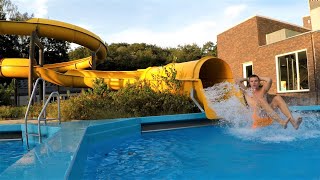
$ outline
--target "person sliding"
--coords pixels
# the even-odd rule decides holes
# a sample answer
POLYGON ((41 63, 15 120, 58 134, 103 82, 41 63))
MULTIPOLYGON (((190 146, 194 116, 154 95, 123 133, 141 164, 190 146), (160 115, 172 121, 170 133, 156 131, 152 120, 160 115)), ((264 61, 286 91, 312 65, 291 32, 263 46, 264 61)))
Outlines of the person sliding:
POLYGON ((239 85, 240 89, 243 93, 247 102, 248 106, 252 109, 253 114, 252 115, 253 123, 252 127, 255 128, 269 125, 273 123, 273 121, 277 121, 284 129, 287 128, 287 124, 290 122, 295 129, 298 129, 302 121, 301 117, 294 119, 287 105, 281 96, 277 95, 273 98, 270 104, 268 102, 266 97, 267 93, 271 87, 272 83, 271 78, 267 77, 260 77, 256 75, 252 75, 247 78, 241 78, 236 80, 236 84, 239 85), (283 114, 288 118, 283 120, 274 110, 279 108, 283 114), (242 83, 247 80, 247 87, 242 83), (261 81, 265 81, 264 86, 261 85, 261 81))

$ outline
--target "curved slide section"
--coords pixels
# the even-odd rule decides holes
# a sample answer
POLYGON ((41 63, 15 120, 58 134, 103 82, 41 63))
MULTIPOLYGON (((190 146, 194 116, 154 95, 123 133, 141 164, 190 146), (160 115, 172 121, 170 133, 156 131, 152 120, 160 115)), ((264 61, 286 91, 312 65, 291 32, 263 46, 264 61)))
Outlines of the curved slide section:
POLYGON ((104 43, 100 38, 100 37, 96 35, 89 31, 77 26, 70 24, 58 21, 38 18, 34 18, 27 21, 0 21, 0 34, 23 35, 30 36, 33 31, 37 32, 38 36, 43 37, 56 38, 54 39, 63 40, 76 43, 85 47, 86 47, 92 51, 97 53, 97 57, 99 62, 105 60, 107 52, 106 47, 104 43))
POLYGON ((85 58, 76 60, 65 62, 50 64, 46 64, 43 66, 44 68, 54 70, 58 72, 67 72, 69 70, 78 69, 80 70, 85 69, 91 67, 92 67, 92 57, 87 57, 85 58))
MULTIPOLYGON (((22 78, 27 78, 24 73, 29 73, 24 71, 26 70, 20 71, 16 71, 15 72, 16 68, 23 67, 28 67, 29 65, 29 59, 21 58, 7 58, 3 59, 0 59, 0 77, 22 78)), ((55 71, 64 73, 65 72, 76 69, 81 70, 91 67, 91 57, 81 59, 72 61, 58 63, 50 64, 45 64, 43 67, 46 69, 54 70, 55 71)))
MULTIPOLYGON (((136 82, 139 78, 141 73, 140 71, 104 71, 82 70, 69 70, 65 73, 61 73, 54 70, 54 68, 50 69, 46 68, 47 67, 34 66, 34 73, 36 77, 40 77, 47 81, 57 85, 62 86, 69 87, 92 88, 94 83, 93 82, 96 78, 100 78, 112 89, 117 90, 126 85, 132 83, 136 82)), ((29 59, 15 58, 6 58, 1 60, 0 61, 1 62, 0 67, 1 67, 0 76, 8 78, 28 78, 29 70, 29 59)))

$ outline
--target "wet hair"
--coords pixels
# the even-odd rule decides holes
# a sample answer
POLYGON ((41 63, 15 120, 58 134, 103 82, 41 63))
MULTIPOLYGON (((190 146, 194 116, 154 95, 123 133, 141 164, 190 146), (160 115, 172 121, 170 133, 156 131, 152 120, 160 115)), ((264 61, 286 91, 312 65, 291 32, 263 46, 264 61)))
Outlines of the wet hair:
MULTIPOLYGON (((259 82, 260 80, 260 79, 258 75, 252 74, 253 75, 249 75, 248 78, 247 83, 247 87, 251 87, 250 84, 250 78, 258 78, 259 82)), ((260 84, 260 86, 261 86, 261 85, 260 84)))

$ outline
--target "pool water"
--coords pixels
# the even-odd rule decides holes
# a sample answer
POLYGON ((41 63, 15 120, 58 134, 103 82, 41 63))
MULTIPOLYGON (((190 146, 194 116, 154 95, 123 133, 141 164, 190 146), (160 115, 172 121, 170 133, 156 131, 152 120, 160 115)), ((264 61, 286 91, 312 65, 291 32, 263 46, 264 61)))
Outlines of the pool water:
POLYGON ((8 167, 14 163, 19 159, 27 152, 28 152, 27 148, 24 146, 23 141, 0 141, 0 174, 8 167))
MULTIPOLYGON (((310 127, 304 126, 298 131, 291 129, 282 130, 276 125, 256 130, 245 128, 236 128, 221 126, 211 126, 145 133, 139 137, 128 139, 120 143, 114 143, 110 141, 95 145, 90 147, 86 163, 84 179, 202 179, 223 178, 252 179, 257 178, 316 179, 320 178, 319 166, 320 158, 320 129, 314 126, 310 127)), ((309 124, 307 118, 305 118, 305 125, 309 124)))

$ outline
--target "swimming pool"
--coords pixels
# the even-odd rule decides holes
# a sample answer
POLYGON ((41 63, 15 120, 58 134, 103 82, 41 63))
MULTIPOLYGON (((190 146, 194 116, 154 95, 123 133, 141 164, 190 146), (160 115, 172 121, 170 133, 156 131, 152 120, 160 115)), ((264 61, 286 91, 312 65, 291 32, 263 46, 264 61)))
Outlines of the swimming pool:
POLYGON ((23 141, 0 141, 0 174, 8 167, 11 165, 23 156, 27 151, 26 147, 23 145, 23 141))
MULTIPOLYGON (((208 166, 207 171, 197 178, 226 177, 243 176, 252 177, 248 171, 242 171, 235 168, 237 164, 244 170, 253 165, 265 167, 270 163, 277 164, 278 159, 288 160, 289 168, 295 167, 294 172, 304 168, 304 164, 295 161, 310 162, 310 172, 307 170, 303 177, 318 177, 313 167, 317 167, 320 131, 320 115, 314 112, 302 114, 306 118, 298 132, 290 127, 286 130, 280 129, 277 125, 255 130, 233 126, 223 123, 217 126, 211 126, 203 127, 210 129, 195 128, 149 133, 141 133, 141 125, 146 123, 165 122, 171 123, 179 121, 202 120, 206 117, 204 113, 171 115, 140 118, 133 118, 106 120, 76 121, 62 123, 55 134, 44 143, 34 148, 0 174, 0 179, 82 179, 86 178, 91 179, 97 178, 107 179, 109 175, 99 164, 107 161, 116 168, 116 164, 105 157, 110 156, 120 161, 122 157, 119 152, 128 152, 129 159, 120 166, 128 167, 128 163, 133 166, 138 164, 134 158, 141 153, 145 153, 144 150, 149 148, 149 152, 160 152, 163 150, 163 155, 159 156, 152 153, 148 153, 158 158, 167 167, 165 157, 174 158, 176 154, 183 157, 189 157, 189 159, 178 159, 174 162, 184 162, 178 166, 182 167, 183 173, 169 174, 173 177, 185 177, 184 175, 196 176, 197 172, 186 172, 189 167, 201 172, 200 168, 208 166), (175 140, 166 147, 168 149, 157 149, 162 143, 166 145, 167 140, 161 139, 167 132, 174 133, 168 136, 175 140), (88 156, 92 150, 101 150, 101 152, 95 151, 101 159, 88 156), (207 149, 197 142, 204 139, 211 149, 207 149), (210 158, 194 156, 194 151, 198 154, 206 154, 214 157, 210 158), (168 151, 174 147, 176 147, 173 155, 165 153, 173 153, 168 151), (138 153, 130 150, 136 150, 131 145, 137 145, 138 153), (158 138, 155 143, 147 140, 158 138), (192 148, 187 147, 191 144, 183 144, 191 141, 192 148), (280 154, 268 154, 268 152, 277 152, 280 154), (189 139, 188 133, 194 134, 189 139), (193 133, 197 129, 202 132, 193 133), (304 157, 296 157, 297 153, 304 157), (270 158, 263 159, 263 155, 270 158), (227 174, 232 170, 234 174, 227 174), (221 167, 220 171, 214 170, 221 167), (220 153, 226 153, 225 157, 220 153), (212 161, 218 163, 212 165, 212 161), (288 154, 284 155, 287 149, 288 154), (90 158, 87 163, 87 156, 90 158), (144 144, 149 145, 144 148, 144 144), (227 153, 232 154, 227 157, 227 153), (238 152, 240 156, 235 156, 238 152), (90 166, 94 167, 88 170, 90 166), (174 138, 176 134, 178 138, 174 138), (257 164, 261 161, 261 165, 257 164)), ((122 179, 134 173, 135 177, 141 177, 131 168, 123 171, 128 173, 122 179)), ((267 167, 258 177, 263 177, 268 172, 272 173, 267 167)), ((282 177, 293 177, 286 168, 282 177)), ((165 176, 166 172, 162 170, 158 176, 165 176)), ((156 159, 142 156, 143 160, 156 159)), ((169 158, 168 163, 174 164, 169 158)), ((145 166, 139 165, 138 170, 145 166)), ((119 175, 113 173, 112 177, 119 175)), ((256 168, 257 172, 262 169, 256 168)), ((0 130, 4 129, 1 125, 0 130)))
MULTIPOLYGON (((0 179, 2 179, 1 174, 9 167, 15 163, 20 159, 26 154, 29 152, 23 139, 25 138, 23 134, 24 132, 24 125, 0 125, 0 135, 5 135, 5 138, 0 138, 0 175, 0 179), (12 138, 9 137, 12 136, 12 138)), ((61 128, 57 127, 43 126, 41 128, 43 137, 42 141, 46 143, 46 140, 54 135, 61 128)), ((38 144, 38 138, 36 137, 30 137, 29 140, 30 144, 29 144, 31 149, 37 146, 38 144)), ((32 130, 37 128, 37 126, 35 125, 29 125, 29 130, 32 131, 32 130)))
POLYGON ((285 130, 281 129, 276 125, 269 127, 256 130, 245 128, 235 128, 224 126, 211 126, 145 133, 142 133, 140 137, 134 137, 121 141, 115 139, 95 144, 88 149, 88 153, 84 175, 84 179, 200 179, 229 178, 243 178, 247 179, 260 178, 288 178, 320 179, 319 165, 320 159, 320 130, 318 126, 320 120, 319 115, 311 114, 304 114, 305 124, 300 130, 289 129, 285 130))

